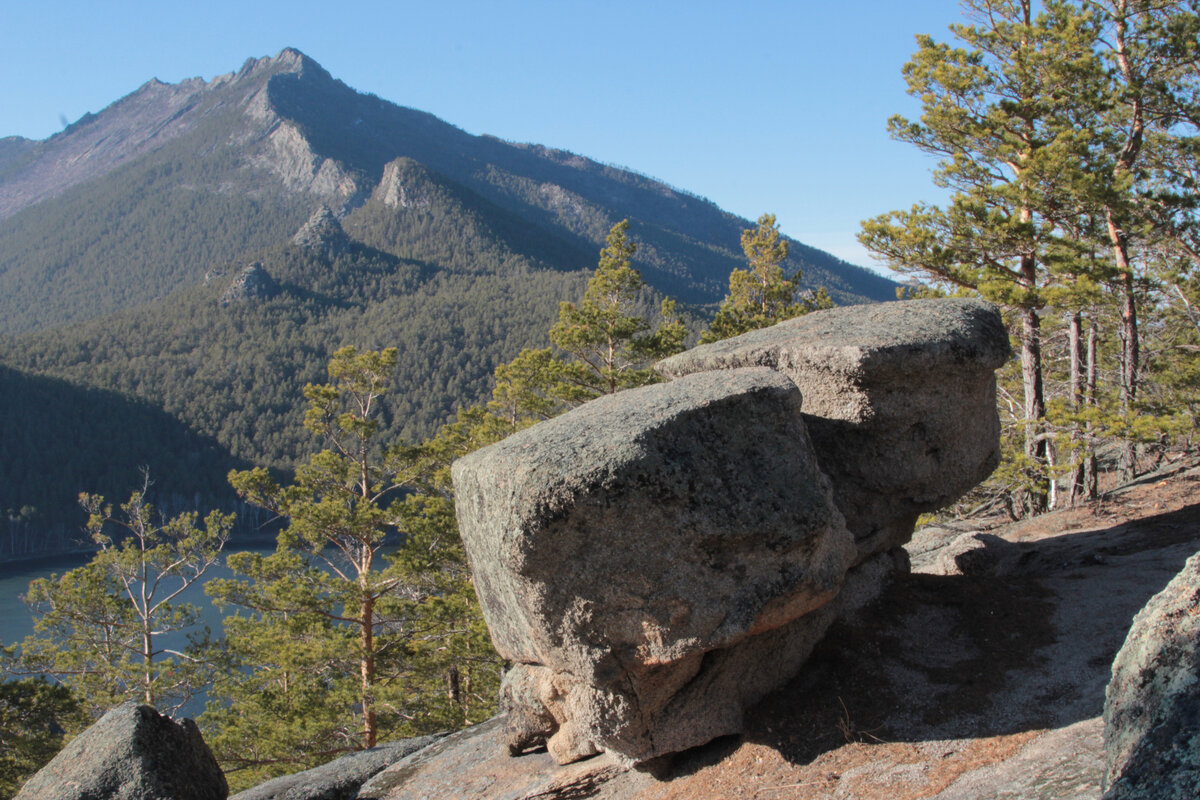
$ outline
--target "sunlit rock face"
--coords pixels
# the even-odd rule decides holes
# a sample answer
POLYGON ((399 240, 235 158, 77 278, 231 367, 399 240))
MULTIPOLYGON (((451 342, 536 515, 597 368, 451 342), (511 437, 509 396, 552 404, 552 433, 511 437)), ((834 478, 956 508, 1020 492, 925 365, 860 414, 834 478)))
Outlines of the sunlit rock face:
POLYGON ((728 683, 705 673, 726 669, 705 656, 788 624, 823 606, 836 594, 854 554, 853 542, 814 456, 800 413, 800 394, 790 380, 765 368, 710 373, 604 397, 460 460, 454 467, 456 504, 483 609, 499 652, 519 665, 507 692, 534 722, 534 731, 516 735, 513 748, 548 738, 552 754, 562 762, 607 749, 637 760, 699 744, 739 728, 743 698, 733 694, 720 713, 709 707, 710 696, 699 705, 684 702, 702 683, 728 683))
POLYGON ((836 502, 857 542, 859 561, 907 542, 918 515, 947 505, 986 478, 999 463, 999 422, 996 410, 994 371, 1010 357, 1008 338, 998 311, 988 303, 964 299, 934 299, 854 306, 816 312, 734 338, 698 347, 660 362, 656 368, 669 378, 717 369, 767 366, 790 378, 802 391, 804 416, 822 468, 832 481, 836 502))

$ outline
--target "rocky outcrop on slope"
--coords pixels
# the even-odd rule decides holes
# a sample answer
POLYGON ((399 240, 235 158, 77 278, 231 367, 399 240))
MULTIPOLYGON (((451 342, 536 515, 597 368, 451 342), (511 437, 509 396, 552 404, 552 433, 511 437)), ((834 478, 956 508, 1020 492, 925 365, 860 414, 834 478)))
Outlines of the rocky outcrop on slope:
POLYGON ((340 251, 350 242, 339 220, 327 205, 321 204, 298 230, 291 240, 294 245, 304 248, 340 251))
POLYGON ((25 784, 14 800, 186 800, 225 800, 229 792, 224 775, 193 721, 188 718, 177 724, 148 706, 128 702, 113 709, 67 745, 56 757, 25 784))
POLYGON ((394 160, 385 165, 381 181, 372 194, 372 198, 392 208, 411 209, 429 208, 433 202, 430 193, 428 172, 417 162, 410 158, 403 157, 394 160))
POLYGON ((312 145, 299 126, 289 121, 276 121, 262 146, 251 160, 255 165, 275 174, 286 189, 292 192, 307 192, 345 203, 349 202, 362 191, 354 175, 335 159, 323 156, 314 150, 312 145))
POLYGON ((669 378, 714 369, 766 366, 783 373, 801 389, 805 420, 820 462, 832 482, 835 498, 857 543, 859 561, 904 544, 910 538, 918 515, 949 504, 988 475, 999 462, 999 423, 996 410, 994 372, 1009 356, 1008 337, 997 309, 974 300, 940 299, 845 307, 808 314, 765 329, 693 349, 660 362, 656 367, 669 378))
POLYGON ((1189 800, 1200 796, 1200 553, 1190 558, 1181 572, 1138 613, 1114 664, 1104 706, 1105 738, 1105 800, 1189 800))
POLYGON ((608 750, 638 762, 740 730, 743 708, 766 692, 731 647, 741 644, 797 668, 828 622, 814 619, 779 642, 760 638, 824 606, 837 592, 855 551, 814 455, 800 416, 800 394, 790 381, 768 369, 713 372, 604 397, 459 460, 454 467, 456 507, 484 613, 499 653, 515 662, 504 690, 514 724, 509 746, 516 752, 544 744, 561 764, 608 750))
POLYGON ((268 299, 278 294, 279 290, 278 284, 260 262, 253 262, 242 269, 231 281, 220 297, 219 303, 224 306, 239 302, 268 299))

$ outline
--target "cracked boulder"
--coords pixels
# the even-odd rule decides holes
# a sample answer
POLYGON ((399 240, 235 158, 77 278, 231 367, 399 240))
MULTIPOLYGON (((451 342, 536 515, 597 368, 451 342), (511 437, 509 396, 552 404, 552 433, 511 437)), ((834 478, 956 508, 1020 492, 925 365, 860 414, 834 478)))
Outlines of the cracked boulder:
POLYGON ((998 311, 988 303, 964 299, 934 299, 853 306, 815 312, 733 338, 695 348, 659 362, 657 370, 671 378, 717 370, 767 366, 793 380, 803 395, 803 414, 821 466, 832 481, 835 500, 856 540, 858 562, 909 541, 918 515, 948 505, 989 475, 999 462, 999 422, 996 409, 994 371, 1006 361, 1010 351, 1007 334, 998 311))
POLYGON ((856 549, 808 438, 796 385, 774 370, 758 368, 709 372, 603 397, 463 458, 453 468, 458 518, 484 614, 498 651, 516 664, 505 685, 512 753, 545 744, 560 764, 605 751, 637 763, 740 731, 742 710, 790 677, 829 623, 821 610, 838 592, 856 549))

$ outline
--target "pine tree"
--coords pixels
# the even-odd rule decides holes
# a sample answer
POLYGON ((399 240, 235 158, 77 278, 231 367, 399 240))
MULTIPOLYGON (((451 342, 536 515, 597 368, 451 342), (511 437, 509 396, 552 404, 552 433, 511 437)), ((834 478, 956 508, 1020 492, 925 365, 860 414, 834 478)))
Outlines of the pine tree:
MULTIPOLYGON (((1179 244, 1179 210, 1187 217, 1193 202, 1177 193, 1191 182, 1200 112, 1200 8, 1187 0, 1083 0, 1081 6, 1097 23, 1096 49, 1106 69, 1100 91, 1079 96, 1076 106, 1088 115, 1080 124, 1088 131, 1092 144, 1080 170, 1084 178, 1077 182, 1077 213, 1092 215, 1102 223, 1103 234, 1095 239, 1109 249, 1112 271, 1106 282, 1119 300, 1120 339, 1119 368, 1119 411, 1127 428, 1137 426, 1139 385, 1144 371, 1139 307, 1149 295, 1154 250, 1172 238, 1179 244), (1186 175, 1174 174, 1169 165, 1187 163, 1186 175)), ((1132 439, 1122 449, 1122 471, 1130 479, 1137 467, 1132 439)))
POLYGON ((200 635, 200 609, 177 598, 200 580, 216 562, 233 526, 233 516, 212 511, 200 526, 194 511, 164 521, 146 500, 149 478, 142 489, 133 493, 117 514, 100 496, 81 494, 81 503, 89 515, 88 532, 99 550, 89 563, 59 576, 32 581, 25 598, 35 615, 34 634, 25 639, 9 671, 48 676, 68 684, 91 711, 98 714, 126 699, 134 699, 173 714, 211 681, 201 638, 182 648, 168 639, 189 632, 200 635))
POLYGON ((720 306, 711 326, 701 335, 700 343, 708 343, 735 336, 748 331, 769 326, 814 310, 832 307, 832 302, 823 288, 811 298, 800 299, 799 270, 789 278, 784 276, 783 265, 788 255, 787 241, 781 237, 774 214, 764 214, 758 219, 756 228, 742 231, 741 244, 748 261, 749 269, 735 269, 730 273, 728 294, 720 306))
POLYGON ((396 350, 360 352, 349 346, 336 352, 329 365, 330 383, 305 387, 309 405, 304 426, 327 446, 296 469, 294 484, 281 487, 264 468, 230 473, 231 482, 242 497, 287 519, 274 554, 239 553, 229 558, 229 567, 242 578, 210 582, 208 590, 220 603, 243 609, 225 622, 230 665, 213 691, 216 698, 201 721, 213 728, 212 743, 222 759, 257 780, 319 763, 342 751, 375 746, 381 735, 413 735, 491 715, 491 707, 479 698, 494 689, 495 656, 484 640, 449 499, 436 493, 412 494, 432 484, 433 457, 426 448, 399 443, 385 448, 379 441, 379 404, 396 362, 396 350), (459 690, 449 706, 442 700, 448 675, 455 675, 459 690), (461 692, 464 679, 481 672, 473 691, 461 692))
POLYGON ((597 267, 579 304, 562 302, 558 321, 549 330, 550 341, 575 359, 565 365, 558 381, 563 391, 562 399, 572 404, 658 380, 650 365, 654 361, 682 350, 686 329, 676 315, 674 300, 664 299, 660 309, 661 324, 652 333, 649 320, 634 310, 644 285, 641 274, 630 265, 637 245, 628 238, 629 221, 623 219, 610 230, 597 267))
POLYGON ((1051 279, 1048 254, 1063 245, 1056 212, 1076 175, 1083 134, 1073 122, 1073 104, 1079 93, 1089 91, 1099 78, 1099 63, 1093 50, 1094 26, 1067 3, 1047 2, 1043 13, 1035 15, 1032 0, 963 0, 976 24, 950 27, 964 47, 953 47, 919 35, 917 52, 904 69, 910 93, 922 99, 922 116, 917 123, 896 115, 888 123, 893 136, 940 158, 934 181, 955 190, 946 209, 918 203, 909 211, 895 211, 864 222, 859 241, 895 269, 935 282, 971 290, 1012 310, 1018 317, 1023 394, 1024 453, 1033 474, 1029 495, 1029 510, 1041 510, 1047 503, 1048 459, 1041 326, 1044 287, 1051 279))

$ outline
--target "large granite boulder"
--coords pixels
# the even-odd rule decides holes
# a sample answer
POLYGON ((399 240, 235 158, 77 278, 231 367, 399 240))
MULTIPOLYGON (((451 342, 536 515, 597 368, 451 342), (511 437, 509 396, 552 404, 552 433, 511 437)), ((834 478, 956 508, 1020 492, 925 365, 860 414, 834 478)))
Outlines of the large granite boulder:
POLYGON ((1114 662, 1104 708, 1105 768, 1105 800, 1192 800, 1200 796, 1200 553, 1189 558, 1181 572, 1137 614, 1127 637, 1114 662))
POLYGON ((23 787, 13 800, 200 800, 226 800, 228 788, 224 775, 194 722, 188 718, 177 724, 149 706, 127 702, 113 709, 73 740, 23 787))
POLYGON ((898 547, 910 539, 917 516, 952 502, 988 475, 999 462, 999 423, 996 410, 994 372, 1009 356, 1008 338, 998 311, 986 302, 962 299, 937 299, 854 306, 816 312, 670 357, 656 367, 669 378, 713 370, 766 366, 787 376, 801 389, 805 419, 821 466, 832 481, 836 502, 857 542, 859 562, 874 554, 898 547))
POLYGON ((792 675, 829 622, 815 612, 836 596, 856 550, 818 464, 801 416, 801 395, 790 379, 763 368, 706 373, 601 398, 459 460, 453 470, 459 522, 486 620, 499 653, 517 663, 505 686, 512 725, 509 745, 515 752, 545 742, 560 764, 605 750, 637 762, 740 731, 742 709, 792 675))

